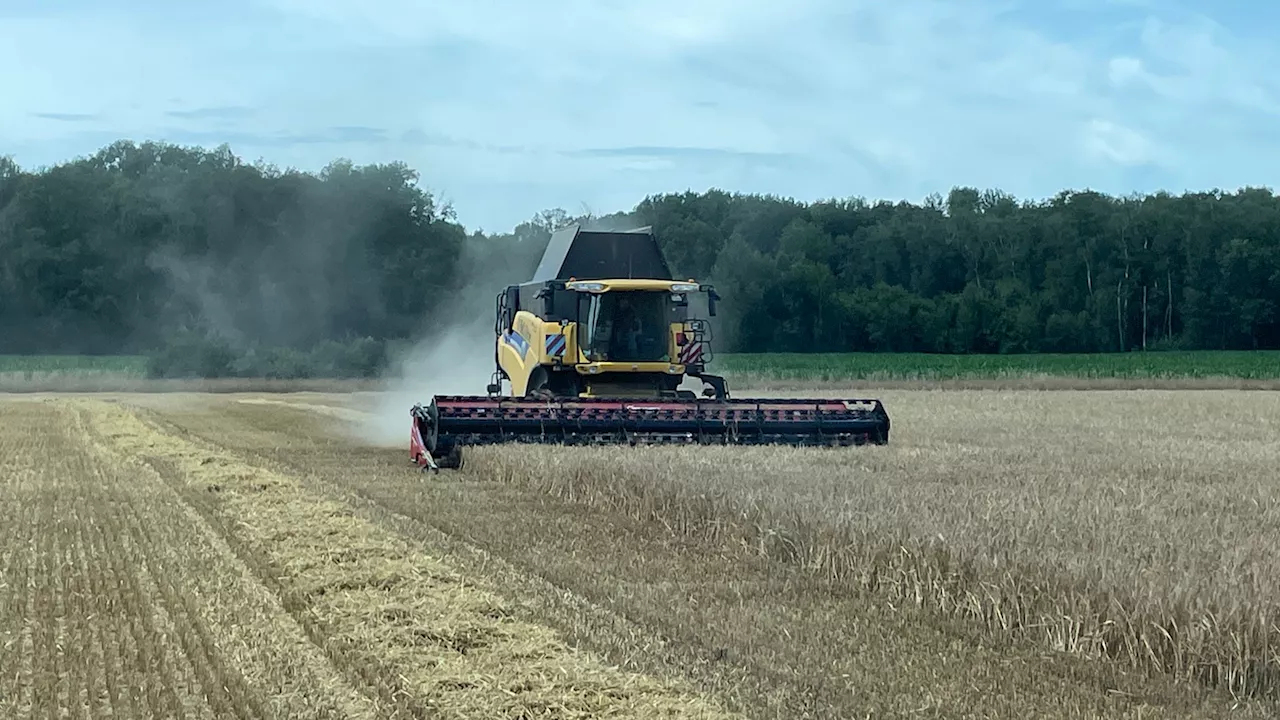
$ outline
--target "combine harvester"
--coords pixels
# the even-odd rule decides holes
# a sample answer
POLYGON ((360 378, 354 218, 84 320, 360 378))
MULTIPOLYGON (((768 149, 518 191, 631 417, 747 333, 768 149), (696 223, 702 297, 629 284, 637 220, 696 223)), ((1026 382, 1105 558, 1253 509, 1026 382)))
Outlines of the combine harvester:
POLYGON ((709 318, 715 316, 718 293, 709 284, 674 279, 650 228, 607 232, 583 230, 575 224, 554 233, 531 281, 506 287, 496 299, 496 370, 486 396, 439 395, 412 408, 411 461, 424 470, 460 467, 463 446, 519 443, 578 445, 694 444, 836 446, 888 443, 890 420, 880 400, 822 399, 731 399, 724 378, 704 372, 711 357, 709 318), (681 387, 687 377, 703 381, 702 396, 681 387), (503 395, 503 382, 510 383, 510 394, 503 395))

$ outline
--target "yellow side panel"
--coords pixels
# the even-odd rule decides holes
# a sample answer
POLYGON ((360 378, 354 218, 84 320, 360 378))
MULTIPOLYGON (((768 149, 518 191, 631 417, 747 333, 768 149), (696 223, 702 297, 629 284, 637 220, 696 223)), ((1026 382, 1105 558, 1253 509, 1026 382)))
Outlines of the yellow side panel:
POLYGON ((557 322, 541 322, 540 335, 536 348, 540 351, 539 362, 543 364, 554 364, 558 361, 565 365, 573 365, 583 361, 576 343, 576 323, 570 323, 563 327, 557 322))
POLYGON ((542 320, 526 311, 518 311, 514 317, 513 328, 498 339, 498 362, 511 380, 513 395, 520 396, 525 393, 531 373, 538 364, 543 354, 540 350, 543 342, 541 335, 542 320))
POLYGON ((513 394, 519 396, 525 394, 531 376, 539 365, 553 365, 559 360, 562 364, 574 365, 582 361, 576 342, 576 325, 572 323, 562 328, 558 322, 545 322, 535 315, 527 311, 518 311, 513 320, 513 330, 497 340, 499 364, 511 379, 513 394))

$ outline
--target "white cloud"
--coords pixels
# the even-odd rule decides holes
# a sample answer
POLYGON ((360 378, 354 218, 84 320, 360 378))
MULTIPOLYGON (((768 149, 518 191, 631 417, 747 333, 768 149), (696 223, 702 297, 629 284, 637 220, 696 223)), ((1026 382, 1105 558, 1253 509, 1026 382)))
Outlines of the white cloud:
POLYGON ((1153 150, 1151 141, 1140 133, 1109 120, 1095 118, 1089 121, 1084 130, 1083 146, 1091 157, 1129 166, 1147 163, 1153 159, 1153 150))
POLYGON ((243 156, 316 169, 337 155, 363 162, 403 159, 422 172, 424 184, 455 202, 465 223, 506 228, 549 205, 604 211, 629 207, 647 193, 717 187, 812 197, 854 195, 913 199, 960 184, 998 187, 1022 196, 1048 196, 1065 187, 1089 187, 1119 193, 1274 182, 1266 152, 1280 142, 1274 127, 1280 89, 1267 71, 1276 53, 1229 23, 1183 12, 1172 4, 1071 0, 1043 3, 835 0, 623 3, 619 0, 564 0, 553 12, 516 0, 458 2, 395 0, 227 0, 216 13, 136 0, 132 11, 82 3, 85 10, 0 18, 0 32, 15 40, 0 49, 0 149, 27 165, 48 163, 91 151, 115 137, 153 137, 211 145, 226 139, 243 156))
POLYGON ((1110 81, 1117 87, 1131 86, 1136 82, 1143 82, 1147 76, 1141 60, 1137 58, 1125 56, 1111 58, 1108 68, 1110 81))

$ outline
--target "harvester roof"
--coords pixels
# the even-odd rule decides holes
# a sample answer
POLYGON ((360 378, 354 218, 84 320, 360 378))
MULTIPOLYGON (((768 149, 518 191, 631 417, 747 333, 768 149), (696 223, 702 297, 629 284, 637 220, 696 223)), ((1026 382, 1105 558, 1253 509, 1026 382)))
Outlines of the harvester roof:
POLYGON ((610 231, 583 230, 579 224, 573 224, 554 232, 531 282, 539 283, 551 280, 651 279, 656 280, 674 280, 651 227, 610 231))

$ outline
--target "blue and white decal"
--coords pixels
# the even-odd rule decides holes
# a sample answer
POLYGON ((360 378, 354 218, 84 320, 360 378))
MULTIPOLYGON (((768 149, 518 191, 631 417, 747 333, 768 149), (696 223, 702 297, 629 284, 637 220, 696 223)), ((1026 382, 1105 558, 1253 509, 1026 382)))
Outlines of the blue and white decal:
POLYGON ((529 345, 526 339, 518 333, 508 329, 503 332, 503 341, 519 353, 520 357, 523 358, 526 356, 529 349, 529 345))
POLYGON ((566 346, 566 339, 563 333, 555 334, 547 335, 545 339, 545 345, 546 353, 550 356, 563 356, 566 346))

